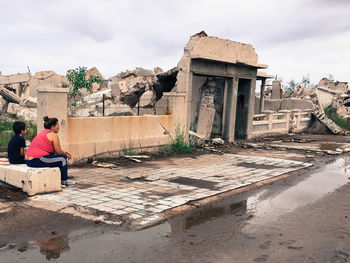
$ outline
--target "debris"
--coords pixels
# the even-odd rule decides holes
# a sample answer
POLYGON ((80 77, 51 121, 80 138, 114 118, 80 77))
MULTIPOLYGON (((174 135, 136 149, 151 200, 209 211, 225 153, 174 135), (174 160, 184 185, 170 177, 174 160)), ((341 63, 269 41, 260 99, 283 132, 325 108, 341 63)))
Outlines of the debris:
POLYGON ((325 150, 324 152, 330 155, 336 155, 341 154, 339 152, 331 150, 325 150))
POLYGON ((10 102, 16 103, 20 103, 22 99, 14 93, 5 88, 0 86, 0 95, 2 95, 2 97, 6 100, 10 102))
POLYGON ((123 156, 127 158, 142 159, 150 159, 150 157, 146 155, 125 155, 123 156))
POLYGON ((321 105, 320 104, 319 99, 317 93, 314 93, 310 95, 314 105, 313 114, 319 121, 329 128, 330 131, 335 134, 340 134, 344 131, 341 128, 330 119, 326 116, 321 105))
MULTIPOLYGON (((189 131, 189 139, 190 143, 196 146, 197 147, 203 147, 205 142, 205 138, 204 136, 197 133, 193 131, 189 131)), ((206 143, 205 146, 208 146, 206 143)))
POLYGON ((129 157, 130 156, 125 156, 125 158, 127 158, 131 160, 132 161, 139 163, 141 163, 141 161, 137 159, 129 157))
POLYGON ((115 164, 101 162, 95 161, 93 161, 92 164, 93 165, 100 167, 107 168, 117 167, 116 166, 115 164))
POLYGON ((213 144, 219 145, 223 145, 225 143, 223 139, 219 138, 215 138, 211 140, 213 144))
POLYGON ((28 97, 28 98, 23 99, 20 104, 21 106, 31 108, 37 108, 37 98, 32 97, 28 97))
POLYGON ((205 149, 212 152, 216 153, 223 154, 223 152, 214 148, 215 147, 202 147, 205 149))
POLYGON ((160 180, 160 176, 158 175, 151 175, 145 178, 145 179, 149 181, 155 181, 160 180))
POLYGON ((132 173, 134 174, 123 175, 123 177, 124 177, 131 180, 140 179, 145 178, 145 176, 143 174, 139 173, 132 173))

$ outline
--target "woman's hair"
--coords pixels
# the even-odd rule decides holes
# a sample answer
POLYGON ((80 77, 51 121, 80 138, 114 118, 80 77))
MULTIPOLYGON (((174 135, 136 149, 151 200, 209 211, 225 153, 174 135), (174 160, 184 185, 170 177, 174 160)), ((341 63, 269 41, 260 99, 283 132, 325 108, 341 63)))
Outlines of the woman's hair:
POLYGON ((51 129, 51 127, 56 125, 58 121, 58 119, 56 118, 48 118, 48 116, 46 116, 43 118, 45 123, 44 124, 44 128, 47 129, 51 129))

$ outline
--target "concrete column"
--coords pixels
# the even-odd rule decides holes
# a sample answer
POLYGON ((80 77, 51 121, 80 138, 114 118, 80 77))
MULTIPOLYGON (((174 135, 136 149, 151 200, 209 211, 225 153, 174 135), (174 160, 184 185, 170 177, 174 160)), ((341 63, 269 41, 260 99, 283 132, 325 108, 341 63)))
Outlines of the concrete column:
POLYGON ((256 82, 256 78, 252 79, 251 78, 251 82, 249 98, 249 106, 248 110, 246 134, 247 139, 251 139, 252 138, 253 124, 254 107, 255 101, 255 96, 256 82))
POLYGON ((281 97, 281 81, 279 80, 275 80, 272 82, 272 86, 271 99, 280 99, 281 97))
POLYGON ((44 130, 44 124, 43 117, 47 116, 50 118, 54 117, 58 119, 60 126, 59 136, 62 149, 68 143, 67 138, 67 116, 68 112, 67 107, 67 97, 69 90, 68 88, 39 88, 37 91, 37 128, 38 132, 44 130))
POLYGON ((291 111, 289 110, 280 110, 279 113, 283 113, 284 117, 284 118, 286 121, 286 128, 287 132, 290 132, 290 121, 291 111))
POLYGON ((269 124, 268 129, 269 132, 271 132, 273 127, 273 117, 274 111, 268 110, 264 110, 266 111, 261 111, 263 112, 261 113, 266 115, 266 120, 267 120, 269 124))
POLYGON ((291 111, 291 124, 292 122, 291 132, 293 132, 297 131, 300 125, 300 114, 301 110, 297 109, 295 109, 291 111))
POLYGON ((261 113, 264 109, 264 104, 265 88, 266 80, 265 78, 261 80, 262 82, 260 92, 260 98, 259 113, 261 113))
POLYGON ((226 125, 228 125, 228 130, 227 139, 229 142, 233 142, 235 139, 235 129, 236 113, 237 103, 238 85, 239 79, 238 77, 234 77, 233 79, 232 77, 232 92, 229 94, 227 99, 232 101, 230 105, 228 105, 227 111, 230 112, 229 116, 231 117, 226 120, 226 125))

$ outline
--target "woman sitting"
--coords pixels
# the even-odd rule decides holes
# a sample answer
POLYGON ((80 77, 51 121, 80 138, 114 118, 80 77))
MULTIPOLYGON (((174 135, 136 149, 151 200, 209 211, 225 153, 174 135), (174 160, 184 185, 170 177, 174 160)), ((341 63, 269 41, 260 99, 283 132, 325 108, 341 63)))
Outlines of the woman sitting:
POLYGON ((60 144, 58 133, 60 127, 57 118, 48 118, 47 116, 43 118, 45 122, 44 125, 45 130, 39 133, 33 140, 28 149, 25 153, 25 160, 26 164, 30 167, 59 167, 61 174, 61 184, 63 188, 69 185, 75 185, 75 181, 68 181, 68 165, 67 158, 70 159, 71 157, 70 153, 62 150, 60 144))

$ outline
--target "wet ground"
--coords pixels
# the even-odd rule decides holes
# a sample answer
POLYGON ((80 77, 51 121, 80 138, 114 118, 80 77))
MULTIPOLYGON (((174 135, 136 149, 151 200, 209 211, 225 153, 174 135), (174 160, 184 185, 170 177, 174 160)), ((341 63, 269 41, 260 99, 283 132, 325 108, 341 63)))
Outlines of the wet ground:
POLYGON ((29 231, 24 231, 22 240, 17 238, 17 242, 3 241, 0 245, 0 262, 45 262, 50 259, 59 262, 299 262, 350 262, 350 182, 350 157, 343 156, 321 168, 303 175, 290 177, 252 191, 239 194, 219 202, 203 207, 173 218, 158 226, 135 232, 124 232, 111 226, 82 224, 81 228, 64 229, 58 232, 48 232, 41 237, 29 231))

